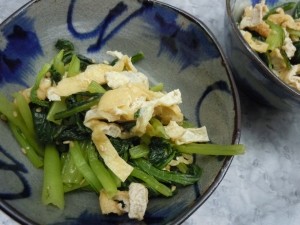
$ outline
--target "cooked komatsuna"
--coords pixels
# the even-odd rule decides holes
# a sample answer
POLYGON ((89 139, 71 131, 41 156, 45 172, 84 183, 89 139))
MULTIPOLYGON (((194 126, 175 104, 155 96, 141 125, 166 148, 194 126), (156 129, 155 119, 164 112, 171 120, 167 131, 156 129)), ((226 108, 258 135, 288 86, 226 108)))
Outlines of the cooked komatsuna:
POLYGON ((143 57, 142 52, 130 57, 116 51, 106 52, 115 59, 110 63, 105 62, 97 64, 91 60, 79 54, 73 53, 73 45, 69 41, 60 39, 56 45, 60 51, 50 63, 46 63, 37 76, 35 83, 31 88, 12 94, 15 98, 14 103, 9 101, 0 93, 0 112, 6 116, 8 125, 25 155, 36 168, 44 167, 44 181, 42 195, 42 201, 45 205, 52 204, 63 210, 65 203, 64 195, 74 190, 85 189, 92 190, 99 195, 100 207, 102 214, 114 213, 118 215, 128 213, 129 218, 140 220, 144 218, 150 197, 171 197, 177 194, 177 186, 191 185, 200 180, 203 170, 195 163, 193 154, 218 155, 236 155, 245 153, 245 147, 241 145, 226 145, 210 144, 208 134, 205 126, 199 128, 193 126, 187 122, 179 106, 182 102, 181 91, 177 89, 165 92, 162 84, 151 86, 146 75, 138 71, 133 64, 143 57))
POLYGON ((299 39, 300 35, 300 2, 298 2, 292 15, 285 12, 291 9, 297 4, 294 2, 288 2, 269 9, 264 0, 261 1, 261 2, 253 6, 246 6, 241 20, 238 26, 242 35, 249 45, 275 74, 276 75, 287 84, 300 92, 300 43, 299 39))

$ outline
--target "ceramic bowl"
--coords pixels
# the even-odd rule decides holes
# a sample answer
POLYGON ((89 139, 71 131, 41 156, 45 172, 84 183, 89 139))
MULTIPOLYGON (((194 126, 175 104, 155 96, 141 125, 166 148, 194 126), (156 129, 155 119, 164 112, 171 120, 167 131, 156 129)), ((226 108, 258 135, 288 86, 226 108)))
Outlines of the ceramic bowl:
MULTIPOLYGON (((11 93, 32 85, 38 72, 45 62, 49 61, 58 51, 53 47, 58 38, 68 39, 74 43, 76 51, 99 62, 107 58, 106 50, 117 50, 130 56, 142 50, 146 58, 136 64, 137 69, 147 75, 153 85, 159 82, 164 82, 166 92, 179 88, 182 94, 183 101, 181 108, 185 116, 197 126, 206 125, 211 142, 222 144, 238 143, 240 135, 240 108, 238 94, 230 70, 218 43, 204 24, 186 13, 162 3, 151 1, 133 0, 122 2, 117 0, 53 1, 40 0, 31 2, 22 8, 1 24, 0 55, 0 91, 11 100, 11 93)), ((181 188, 175 198, 154 198, 150 201, 143 221, 130 220, 127 215, 101 215, 98 198, 93 192, 75 192, 66 194, 64 211, 52 206, 44 206, 41 201, 41 193, 44 171, 33 168, 24 156, 10 132, 6 123, 1 120, 0 125, 1 138, 0 143, 0 208, 15 220, 23 224, 180 224, 207 200, 221 181, 230 165, 233 157, 196 156, 195 162, 203 168, 203 176, 198 182, 191 186, 181 188)))
MULTIPOLYGON (((226 13, 224 21, 225 33, 225 52, 229 62, 237 84, 245 93, 256 101, 282 110, 297 112, 300 108, 300 92, 294 89, 288 85, 272 72, 251 48, 245 40, 238 29, 237 24, 241 19, 245 7, 259 3, 261 1, 245 0, 226 0, 226 13)), ((269 9, 273 7, 291 1, 279 0, 266 0, 266 5, 268 5, 269 9)))

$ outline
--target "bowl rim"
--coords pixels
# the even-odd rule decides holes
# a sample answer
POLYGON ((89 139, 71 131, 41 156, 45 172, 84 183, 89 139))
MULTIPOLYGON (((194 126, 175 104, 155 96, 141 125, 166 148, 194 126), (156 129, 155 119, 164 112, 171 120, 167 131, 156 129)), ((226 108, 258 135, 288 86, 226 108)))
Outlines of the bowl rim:
POLYGON ((282 87, 285 91, 291 95, 300 99, 300 91, 298 91, 290 86, 281 79, 270 69, 268 67, 259 57, 244 38, 238 28, 237 24, 238 22, 234 19, 232 14, 231 11, 231 4, 232 0, 226 0, 226 8, 227 20, 228 18, 230 24, 239 40, 243 45, 246 49, 252 59, 263 69, 265 73, 269 75, 268 77, 269 77, 276 83, 282 87))
MULTIPOLYGON (((232 95, 235 114, 234 121, 234 127, 232 139, 231 144, 238 144, 240 140, 241 134, 241 109, 239 93, 236 85, 229 65, 226 56, 223 51, 219 43, 214 35, 204 23, 199 19, 187 12, 183 10, 166 3, 155 0, 135 0, 138 1, 144 1, 153 3, 161 5, 176 12, 189 20, 196 25, 202 28, 205 32, 209 38, 211 38, 219 53, 222 61, 222 64, 226 72, 228 80, 231 86, 231 91, 232 95)), ((168 224, 174 224, 178 225, 183 223, 187 219, 209 198, 219 185, 223 179, 227 172, 230 166, 234 156, 226 156, 222 166, 220 170, 211 184, 205 191, 203 195, 199 196, 190 206, 183 211, 175 218, 166 223, 168 224)), ((0 198, 0 209, 10 217, 16 221, 22 224, 29 224, 36 225, 37 223, 20 212, 15 209, 4 200, 0 198)), ((21 7, 12 14, 7 18, 0 24, 0 28, 4 27, 11 20, 27 8, 33 4, 42 0, 31 0, 21 7)))

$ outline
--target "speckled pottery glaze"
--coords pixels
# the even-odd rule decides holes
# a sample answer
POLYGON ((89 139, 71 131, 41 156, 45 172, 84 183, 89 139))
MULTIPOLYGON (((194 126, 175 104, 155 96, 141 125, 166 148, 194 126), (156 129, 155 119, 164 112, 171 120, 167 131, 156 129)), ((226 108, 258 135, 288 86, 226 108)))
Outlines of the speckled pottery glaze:
MULTIPOLYGON (((282 110, 298 112, 300 108, 300 92, 292 88, 285 83, 270 70, 251 48, 245 40, 238 29, 237 24, 241 19, 245 6, 254 5, 260 2, 262 0, 226 0, 226 13, 224 21, 226 29, 225 30, 226 41, 225 46, 226 55, 230 64, 235 80, 238 85, 244 92, 255 100, 259 102, 282 110)), ((280 5, 291 1, 285 0, 266 0, 266 4, 270 8, 276 5, 280 5)))
MULTIPOLYGON (((106 1, 87 0, 83 1, 69 0, 64 1, 43 0, 30 2, 1 24, 0 49, 0 91, 11 100, 11 93, 32 85, 38 72, 45 62, 49 62, 56 52, 54 44, 58 38, 68 39, 74 43, 76 51, 99 62, 110 59, 105 51, 118 50, 130 56, 141 50, 146 58, 136 64, 137 69, 148 76, 152 84, 163 82, 167 91, 180 88, 183 100, 181 108, 185 116, 197 126, 206 125, 212 143, 226 144, 238 143, 240 136, 240 109, 239 100, 235 85, 226 61, 218 44, 204 24, 182 11, 158 2, 132 0, 123 2, 114 0, 106 1)), ((232 157, 197 156, 194 161, 203 168, 203 176, 196 184, 180 188, 178 194, 172 198, 151 198, 143 221, 130 220, 127 215, 121 216, 101 214, 97 195, 91 192, 75 192, 66 194, 65 199, 66 205, 63 211, 51 206, 44 206, 41 201, 41 195, 43 171, 35 169, 26 159, 11 134, 6 123, 0 120, 0 178, 0 208, 14 219, 23 224, 180 224, 205 202, 221 181, 230 165, 232 157)))

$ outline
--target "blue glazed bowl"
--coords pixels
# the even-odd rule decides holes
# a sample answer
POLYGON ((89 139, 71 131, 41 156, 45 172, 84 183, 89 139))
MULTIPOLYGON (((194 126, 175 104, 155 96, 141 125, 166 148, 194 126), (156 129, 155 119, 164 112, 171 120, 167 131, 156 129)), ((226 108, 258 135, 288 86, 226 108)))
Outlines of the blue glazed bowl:
MULTIPOLYGON (((256 101, 282 110, 298 112, 300 108, 300 92, 294 89, 288 85, 272 72, 265 63, 261 60, 244 39, 237 26, 237 23, 240 22, 245 6, 254 5, 261 1, 255 0, 226 0, 226 13, 224 21, 225 33, 225 52, 229 62, 236 82, 240 89, 256 101)), ((283 4, 291 1, 279 0, 266 0, 266 4, 271 8, 274 6, 283 4)))
MULTIPOLYGON (((53 46, 59 37, 67 39, 74 43, 76 51, 100 63, 107 58, 106 50, 117 50, 129 55, 142 51, 146 58, 136 64, 137 69, 147 75, 152 85, 163 81, 166 92, 179 88, 184 102, 180 105, 184 115, 197 126, 206 125, 211 142, 221 144, 238 143, 240 136, 240 108, 238 94, 230 71, 219 45, 204 24, 186 13, 160 2, 131 0, 122 2, 114 0, 99 1, 93 0, 78 1, 74 0, 56 1, 31 1, 0 25, 1 32, 0 41, 0 90, 7 98, 12 99, 11 93, 32 86, 38 72, 45 62, 49 62, 57 51, 53 46)), ((0 208, 14 219, 22 224, 180 224, 207 200, 221 181, 230 165, 233 157, 196 156, 195 163, 203 167, 203 176, 198 182, 191 186, 180 188, 175 198, 154 198, 150 201, 143 221, 129 220, 128 216, 102 215, 99 207, 98 196, 91 192, 72 192, 65 195, 65 207, 63 211, 50 205, 44 206, 41 201, 41 193, 44 171, 36 169, 27 161, 16 142, 10 133, 6 122, 0 121, 1 138, 0 143, 0 208)))

